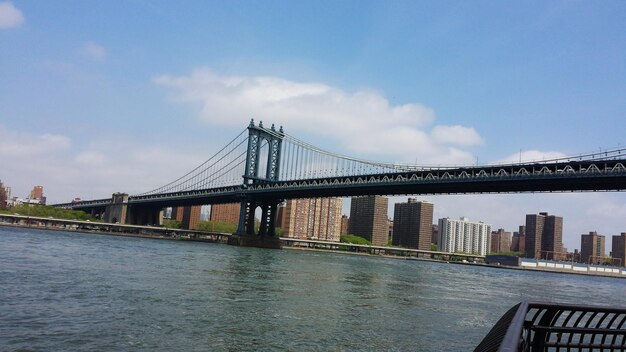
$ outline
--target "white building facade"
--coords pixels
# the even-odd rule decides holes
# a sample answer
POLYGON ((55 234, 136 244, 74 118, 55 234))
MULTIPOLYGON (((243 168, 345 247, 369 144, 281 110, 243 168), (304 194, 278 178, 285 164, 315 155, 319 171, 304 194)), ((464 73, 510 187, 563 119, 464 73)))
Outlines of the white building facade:
POLYGON ((447 218, 443 218, 438 220, 439 230, 439 250, 447 252, 462 252, 472 254, 486 255, 488 253, 490 246, 491 225, 481 222, 470 222, 468 218, 463 217, 458 220, 447 218))

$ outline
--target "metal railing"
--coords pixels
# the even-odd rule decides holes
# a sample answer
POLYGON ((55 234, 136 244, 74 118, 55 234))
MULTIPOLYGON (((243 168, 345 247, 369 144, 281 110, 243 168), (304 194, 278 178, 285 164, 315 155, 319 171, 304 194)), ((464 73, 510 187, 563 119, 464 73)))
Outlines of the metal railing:
POLYGON ((535 351, 626 351, 626 308, 603 307, 525 302, 521 302, 505 313, 477 347, 474 351, 479 352, 496 351, 500 352, 535 351))

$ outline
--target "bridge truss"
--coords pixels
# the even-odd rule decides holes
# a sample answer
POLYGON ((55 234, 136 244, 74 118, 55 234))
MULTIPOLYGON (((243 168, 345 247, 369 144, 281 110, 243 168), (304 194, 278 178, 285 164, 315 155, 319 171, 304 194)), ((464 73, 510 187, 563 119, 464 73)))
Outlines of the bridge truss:
MULTIPOLYGON (((535 162, 465 166, 429 166, 379 162, 350 157, 328 151, 284 133, 282 128, 264 127, 262 122, 257 125, 251 120, 250 125, 206 161, 177 179, 147 192, 129 196, 128 204, 159 206, 168 206, 240 202, 243 209, 238 231, 252 232, 255 208, 259 207, 263 210, 262 228, 272 232, 276 204, 284 199, 295 198, 368 195, 491 193, 588 191, 620 191, 626 189, 626 147, 598 152, 535 162)), ((76 209, 103 206, 109 203, 110 198, 78 203, 60 204, 56 206, 76 209)))

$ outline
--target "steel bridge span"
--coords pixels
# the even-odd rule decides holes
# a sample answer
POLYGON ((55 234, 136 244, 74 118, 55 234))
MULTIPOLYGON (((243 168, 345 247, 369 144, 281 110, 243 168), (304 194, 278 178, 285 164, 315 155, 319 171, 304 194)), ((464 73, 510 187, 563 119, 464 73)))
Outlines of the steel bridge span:
POLYGON ((626 148, 537 162, 457 167, 434 167, 375 162, 339 155, 316 147, 284 133, 282 129, 266 128, 251 121, 250 125, 222 149, 198 167, 173 182, 145 193, 123 197, 68 203, 55 205, 62 208, 84 210, 88 212, 111 212, 126 213, 127 222, 142 225, 142 221, 155 224, 156 214, 166 207, 240 202, 242 208, 238 230, 242 234, 254 234, 254 212, 259 206, 262 211, 260 236, 273 236, 276 205, 285 199, 321 197, 340 197, 370 195, 480 194, 485 193, 608 191, 623 191, 626 187, 626 148))

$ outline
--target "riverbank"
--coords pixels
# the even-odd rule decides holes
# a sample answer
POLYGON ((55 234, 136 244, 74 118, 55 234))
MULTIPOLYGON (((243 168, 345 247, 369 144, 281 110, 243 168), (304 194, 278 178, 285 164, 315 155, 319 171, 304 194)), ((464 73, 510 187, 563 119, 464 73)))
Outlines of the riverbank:
POLYGON ((85 221, 32 217, 17 215, 12 215, 0 214, 0 226, 20 228, 30 228, 42 230, 73 232, 139 238, 183 241, 221 243, 226 243, 230 234, 168 228, 160 227, 113 224, 85 221))
MULTIPOLYGON (((389 247, 358 245, 346 243, 281 238, 284 249, 327 252, 339 254, 347 254, 380 257, 405 260, 416 260, 504 269, 588 276, 599 276, 626 279, 626 268, 622 268, 618 273, 614 273, 595 271, 574 271, 547 265, 531 267, 527 265, 516 266, 485 264, 482 256, 430 251, 421 251, 412 249, 389 247)), ((159 227, 112 224, 56 219, 27 217, 16 215, 0 215, 0 226, 20 228, 30 228, 42 230, 62 231, 115 236, 163 240, 214 243, 226 244, 231 234, 175 229, 159 227)))

